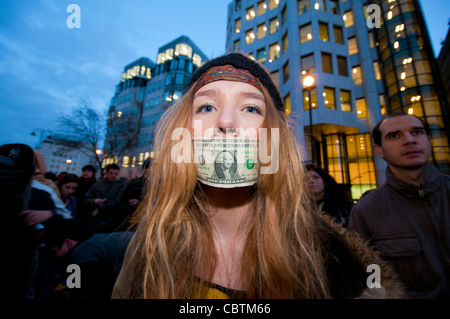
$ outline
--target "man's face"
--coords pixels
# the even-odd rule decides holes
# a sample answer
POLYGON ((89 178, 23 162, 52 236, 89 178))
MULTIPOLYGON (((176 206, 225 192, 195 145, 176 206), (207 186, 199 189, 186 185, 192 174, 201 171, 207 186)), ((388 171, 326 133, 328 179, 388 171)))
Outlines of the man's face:
POLYGON ((86 169, 82 171, 82 178, 87 179, 93 178, 94 176, 94 172, 88 169, 86 169))
POLYGON ((115 169, 109 169, 105 174, 105 179, 110 182, 113 182, 118 178, 119 170, 115 169))
POLYGON ((411 115, 404 115, 386 119, 380 126, 381 136, 381 146, 375 144, 374 149, 378 156, 384 159, 388 164, 397 168, 408 169, 414 169, 422 167, 427 163, 431 155, 431 142, 420 120, 411 115))

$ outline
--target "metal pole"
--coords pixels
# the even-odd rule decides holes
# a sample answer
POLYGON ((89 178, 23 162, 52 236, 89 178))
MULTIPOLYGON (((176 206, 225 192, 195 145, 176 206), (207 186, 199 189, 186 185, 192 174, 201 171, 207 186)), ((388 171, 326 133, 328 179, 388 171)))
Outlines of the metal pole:
POLYGON ((313 130, 312 115, 312 109, 311 94, 310 92, 311 88, 308 89, 309 108, 310 129, 310 136, 311 154, 311 159, 313 164, 315 163, 314 144, 313 130))

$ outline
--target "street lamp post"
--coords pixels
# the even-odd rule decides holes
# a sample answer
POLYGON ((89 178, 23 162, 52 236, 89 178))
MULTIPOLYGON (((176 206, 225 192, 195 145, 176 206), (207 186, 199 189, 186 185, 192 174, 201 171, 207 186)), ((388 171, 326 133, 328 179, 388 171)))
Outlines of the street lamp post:
POLYGON ((315 77, 309 74, 305 76, 304 77, 302 81, 303 83, 303 87, 307 89, 308 93, 309 110, 310 130, 310 135, 311 141, 310 139, 311 151, 311 159, 312 163, 315 163, 314 144, 313 130, 312 113, 311 91, 311 88, 314 86, 315 82, 315 77))

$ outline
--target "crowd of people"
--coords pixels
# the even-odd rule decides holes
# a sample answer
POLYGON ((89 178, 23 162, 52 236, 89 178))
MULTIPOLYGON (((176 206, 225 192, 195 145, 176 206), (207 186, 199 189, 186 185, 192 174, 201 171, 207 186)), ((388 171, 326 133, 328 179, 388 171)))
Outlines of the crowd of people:
POLYGON ((450 177, 441 173, 430 163, 431 149, 430 132, 421 118, 402 112, 392 113, 377 124, 372 133, 375 153, 387 163, 385 184, 365 194, 354 204, 347 190, 340 185, 323 169, 312 164, 303 166, 303 156, 287 120, 283 101, 269 74, 259 63, 239 53, 232 53, 209 61, 195 72, 182 97, 170 107, 162 118, 155 143, 155 159, 144 162, 142 175, 129 182, 118 179, 120 167, 114 164, 106 166, 103 179, 96 181, 94 166, 85 166, 80 177, 73 174, 61 174, 49 180, 41 154, 18 144, 0 147, 0 165, 4 177, 0 194, 8 210, 2 248, 9 297, 89 299, 170 298, 450 298, 450 177), (182 127, 200 139, 208 132, 222 138, 229 134, 238 139, 241 131, 253 132, 258 139, 258 129, 279 129, 266 143, 280 155, 275 157, 277 170, 267 174, 260 172, 254 182, 242 177, 246 171, 260 168, 250 161, 227 176, 208 179, 208 185, 199 180, 198 169, 203 169, 204 161, 173 161, 174 151, 180 142, 173 139, 173 132, 182 127), (81 267, 81 288, 68 289, 66 266, 73 264, 81 267), (373 265, 378 271, 375 282, 369 282, 368 271, 373 265), (31 158, 34 165, 27 165, 26 158, 31 158))
POLYGON ((15 205, 6 206, 7 218, 7 231, 2 239, 2 255, 5 261, 3 266, 8 277, 4 292, 7 299, 110 299, 113 285, 120 269, 123 257, 133 232, 129 221, 142 199, 146 177, 151 159, 145 160, 142 168, 143 174, 129 182, 117 177, 121 167, 115 164, 108 165, 104 172, 104 178, 97 180, 97 169, 92 165, 85 165, 80 175, 63 172, 57 175, 46 171, 46 165, 42 153, 23 144, 8 144, 3 146, 2 159, 11 159, 11 162, 1 163, 2 199, 15 205), (67 266, 77 264, 81 272, 79 289, 69 289, 67 282, 67 266), (28 161, 30 167, 26 173, 21 167, 28 161), (19 182, 28 178, 28 182, 19 182))

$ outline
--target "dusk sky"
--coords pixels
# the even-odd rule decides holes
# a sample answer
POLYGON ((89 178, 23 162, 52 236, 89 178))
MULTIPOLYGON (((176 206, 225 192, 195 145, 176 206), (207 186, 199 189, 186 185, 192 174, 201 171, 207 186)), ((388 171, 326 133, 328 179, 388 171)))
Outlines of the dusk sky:
MULTIPOLYGON (((61 0, 0 0, 0 145, 7 143, 24 143, 33 147, 37 145, 41 130, 55 130, 58 117, 81 104, 80 100, 87 100, 99 110, 106 112, 125 65, 144 56, 155 62, 158 48, 182 35, 188 36, 210 58, 225 54, 227 7, 231 0, 133 0, 126 1, 61 0), (65 22, 71 13, 65 11, 71 3, 79 5, 81 12, 81 28, 69 29, 65 22), (31 136, 32 130, 37 130, 37 136, 31 136)), ((447 34, 450 15, 450 0, 421 0, 435 55, 439 54, 442 42, 447 34)))

